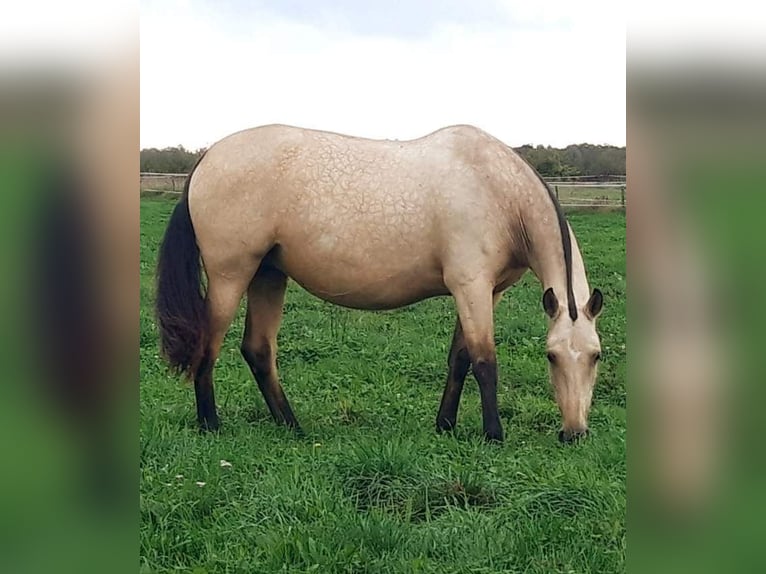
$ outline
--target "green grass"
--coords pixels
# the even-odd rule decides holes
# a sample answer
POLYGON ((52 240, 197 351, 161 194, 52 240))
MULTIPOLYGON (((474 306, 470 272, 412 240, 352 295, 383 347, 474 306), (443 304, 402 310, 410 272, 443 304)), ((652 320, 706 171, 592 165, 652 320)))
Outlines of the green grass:
POLYGON ((141 406, 140 553, 143 572, 453 572, 606 573, 625 572, 625 438, 626 426, 625 213, 569 214, 589 270, 590 283, 605 293, 605 307, 600 323, 603 357, 591 418, 591 438, 574 446, 558 445, 559 416, 548 382, 544 354, 545 326, 540 286, 530 273, 505 296, 496 313, 496 335, 500 375, 499 404, 507 438, 503 445, 485 444, 481 437, 480 403, 475 381, 469 376, 460 409, 459 426, 454 435, 436 435, 434 422, 446 374, 446 356, 456 316, 451 298, 433 299, 398 311, 379 313, 349 311, 321 302, 290 283, 280 339, 279 369, 285 390, 307 436, 299 437, 273 423, 238 349, 243 326, 242 310, 229 333, 214 375, 222 428, 219 434, 201 435, 196 428, 193 389, 170 374, 158 355, 158 336, 152 315, 155 255, 174 201, 157 197, 141 200, 141 406))

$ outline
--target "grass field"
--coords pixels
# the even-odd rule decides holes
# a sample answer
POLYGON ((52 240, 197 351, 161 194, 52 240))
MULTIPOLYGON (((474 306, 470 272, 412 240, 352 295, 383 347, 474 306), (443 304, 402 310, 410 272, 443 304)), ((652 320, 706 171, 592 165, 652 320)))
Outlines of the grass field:
POLYGON ((457 431, 452 435, 436 435, 434 422, 446 375, 446 357, 456 315, 450 298, 434 299, 395 312, 375 313, 344 310, 317 300, 291 282, 279 342, 279 366, 284 388, 307 435, 302 438, 274 425, 238 349, 243 326, 242 311, 227 337, 214 377, 222 426, 221 433, 202 435, 196 429, 193 389, 168 372, 158 355, 158 334, 152 318, 154 259, 174 200, 147 197, 141 201, 141 413, 140 542, 141 572, 413 572, 619 573, 625 571, 626 390, 625 215, 619 212, 569 215, 589 271, 590 284, 603 290, 606 304, 600 322, 603 358, 591 416, 591 438, 574 446, 558 444, 559 414, 548 383, 545 355, 545 317, 541 307, 541 289, 531 273, 506 294, 495 315, 500 375, 499 404, 507 439, 501 446, 483 443, 478 390, 470 374, 462 400, 457 431))

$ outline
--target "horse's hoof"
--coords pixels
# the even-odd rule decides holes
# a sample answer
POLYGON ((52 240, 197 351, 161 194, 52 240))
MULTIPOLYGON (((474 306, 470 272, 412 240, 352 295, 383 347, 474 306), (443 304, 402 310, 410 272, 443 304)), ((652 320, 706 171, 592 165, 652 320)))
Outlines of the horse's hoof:
POLYGON ((490 430, 484 432, 484 437, 487 442, 492 443, 496 443, 498 444, 504 442, 503 432, 500 428, 496 430, 490 430))
POLYGON ((437 433, 450 432, 454 430, 456 426, 456 421, 447 419, 441 419, 436 421, 436 429, 437 433))
POLYGON ((220 426, 218 418, 214 417, 215 418, 206 418, 199 421, 199 429, 201 433, 212 432, 217 432, 220 426))

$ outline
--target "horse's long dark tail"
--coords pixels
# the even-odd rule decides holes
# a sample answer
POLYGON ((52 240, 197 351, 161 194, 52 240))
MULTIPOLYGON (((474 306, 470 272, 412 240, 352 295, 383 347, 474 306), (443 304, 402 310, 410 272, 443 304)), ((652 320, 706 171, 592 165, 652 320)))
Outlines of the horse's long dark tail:
POLYGON ((172 214, 160 248, 157 271, 156 315, 160 332, 160 346, 162 354, 174 369, 189 376, 193 376, 204 355, 208 339, 208 318, 202 284, 200 254, 189 212, 188 193, 191 177, 201 157, 187 177, 182 198, 176 206, 172 214))

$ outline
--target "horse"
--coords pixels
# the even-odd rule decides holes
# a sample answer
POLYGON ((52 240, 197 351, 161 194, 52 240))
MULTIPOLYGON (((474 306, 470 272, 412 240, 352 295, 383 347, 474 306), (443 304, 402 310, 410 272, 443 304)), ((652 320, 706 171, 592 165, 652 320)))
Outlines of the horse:
POLYGON ((576 238, 551 190, 529 163, 502 142, 478 128, 466 125, 450 126, 413 140, 376 140, 283 125, 268 125, 237 132, 215 143, 199 159, 186 180, 182 196, 171 215, 158 255, 156 309, 162 354, 173 368, 194 381, 199 429, 217 431, 219 424, 214 395, 213 369, 225 335, 246 292, 247 312, 241 351, 275 421, 301 431, 278 377, 276 341, 289 277, 313 295, 335 305, 364 310, 396 309, 430 297, 453 296, 458 316, 447 361, 448 373, 436 420, 437 432, 454 429, 465 379, 471 367, 480 391, 484 438, 494 442, 504 440, 497 402, 498 373, 494 337, 493 311, 503 293, 530 269, 543 285, 542 306, 548 321, 546 347, 550 379, 562 418, 559 440, 568 443, 585 436, 601 349, 595 323, 604 303, 601 290, 590 290, 576 238))

